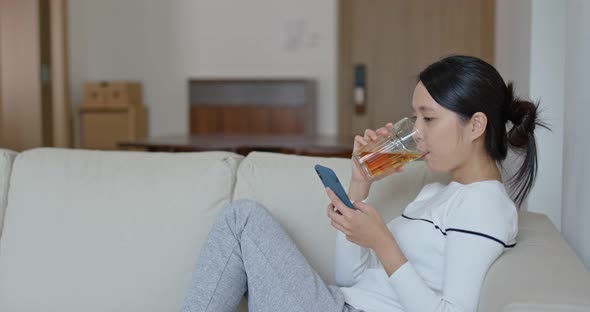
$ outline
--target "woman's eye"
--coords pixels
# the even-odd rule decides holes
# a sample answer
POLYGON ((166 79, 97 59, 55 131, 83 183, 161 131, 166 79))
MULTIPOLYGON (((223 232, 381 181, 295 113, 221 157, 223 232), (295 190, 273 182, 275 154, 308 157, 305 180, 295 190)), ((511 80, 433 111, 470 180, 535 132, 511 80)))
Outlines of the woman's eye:
POLYGON ((423 119, 425 122, 429 122, 433 120, 435 118, 429 117, 423 117, 423 119))

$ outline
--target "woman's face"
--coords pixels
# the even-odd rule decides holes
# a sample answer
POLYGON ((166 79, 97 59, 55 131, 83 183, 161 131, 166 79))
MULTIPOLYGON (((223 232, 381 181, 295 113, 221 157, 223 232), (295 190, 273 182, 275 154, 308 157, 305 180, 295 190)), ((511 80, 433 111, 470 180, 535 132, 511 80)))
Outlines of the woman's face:
POLYGON ((469 137, 467 130, 469 123, 462 120, 459 115, 445 108, 437 103, 430 95, 422 83, 419 82, 414 91, 412 105, 416 118, 416 127, 418 131, 418 149, 426 154, 423 158, 431 170, 449 172, 454 170, 461 166, 472 152, 469 137))

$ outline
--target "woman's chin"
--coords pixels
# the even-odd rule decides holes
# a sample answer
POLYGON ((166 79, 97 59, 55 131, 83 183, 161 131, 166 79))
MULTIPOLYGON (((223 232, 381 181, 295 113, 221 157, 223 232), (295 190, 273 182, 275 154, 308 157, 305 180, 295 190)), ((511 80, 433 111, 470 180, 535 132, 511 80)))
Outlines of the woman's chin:
POLYGON ((432 159, 428 158, 424 158, 424 161, 430 171, 435 172, 443 172, 447 171, 443 169, 436 165, 436 162, 433 162, 432 159))

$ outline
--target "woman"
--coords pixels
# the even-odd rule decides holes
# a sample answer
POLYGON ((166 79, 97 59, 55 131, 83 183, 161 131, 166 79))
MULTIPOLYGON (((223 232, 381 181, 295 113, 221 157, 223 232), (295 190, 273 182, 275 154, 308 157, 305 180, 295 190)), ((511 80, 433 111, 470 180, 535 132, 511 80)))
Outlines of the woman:
MULTIPOLYGON (((503 186, 497 163, 506 158, 508 145, 524 153, 524 162, 511 180, 517 203, 521 203, 530 191, 535 179, 537 164, 534 130, 537 125, 537 105, 515 98, 511 84, 506 85, 500 75, 492 66, 477 58, 465 56, 452 56, 432 64, 421 73, 412 100, 419 137, 419 149, 425 153, 424 159, 430 170, 450 172, 453 180, 449 185, 434 184, 426 185, 400 216, 386 224, 375 208, 364 202, 372 185, 354 164, 348 195, 359 210, 348 209, 330 189, 326 190, 332 203, 326 209, 332 225, 338 230, 335 263, 337 286, 327 286, 299 252, 282 228, 262 206, 252 201, 237 201, 228 206, 213 226, 195 269, 193 280, 183 311, 234 311, 242 296, 247 292, 250 310, 258 311, 476 311, 483 280, 492 263, 507 249, 514 247, 517 233, 517 210, 503 186), (507 121, 513 125, 506 131, 507 121)), ((375 131, 368 129, 363 136, 355 136, 355 151, 392 127, 388 125, 375 131)))

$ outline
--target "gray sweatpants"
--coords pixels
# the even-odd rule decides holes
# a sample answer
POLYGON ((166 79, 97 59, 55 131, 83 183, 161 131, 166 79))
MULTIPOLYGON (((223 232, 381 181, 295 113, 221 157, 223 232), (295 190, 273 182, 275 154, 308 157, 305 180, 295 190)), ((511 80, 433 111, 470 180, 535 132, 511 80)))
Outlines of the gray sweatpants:
POLYGON ((216 312, 235 311, 243 295, 247 292, 249 311, 257 311, 288 312, 292 311, 307 312, 317 311, 328 312, 357 311, 345 304, 343 296, 338 287, 326 285, 317 273, 309 264, 283 229, 263 206, 251 200, 239 200, 228 205, 216 220, 202 249, 193 274, 193 280, 182 311, 186 312, 207 311, 216 312))

